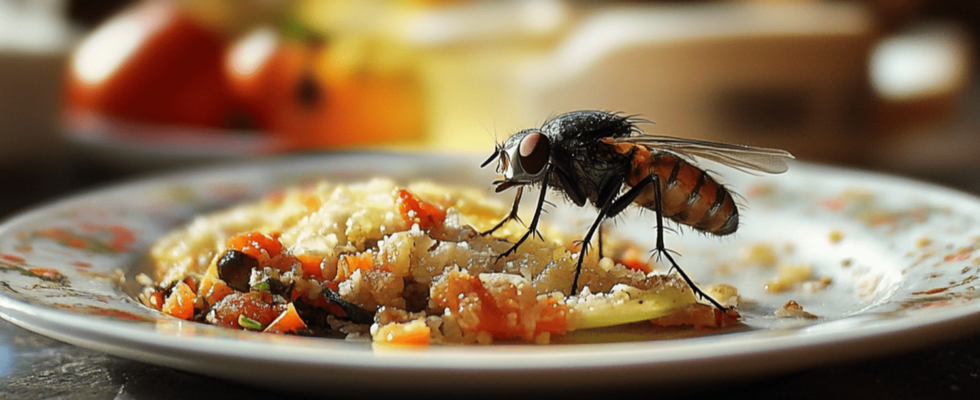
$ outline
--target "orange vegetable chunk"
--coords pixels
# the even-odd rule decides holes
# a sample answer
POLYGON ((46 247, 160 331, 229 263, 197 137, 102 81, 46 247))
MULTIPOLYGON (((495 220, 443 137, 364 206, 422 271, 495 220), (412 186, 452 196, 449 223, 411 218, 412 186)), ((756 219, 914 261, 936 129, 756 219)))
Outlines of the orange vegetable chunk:
POLYGON ((284 333, 291 332, 295 333, 296 331, 308 327, 300 317, 293 303, 289 303, 286 310, 281 313, 264 331, 270 333, 284 333))
POLYGON ((167 314, 181 319, 188 320, 192 318, 194 310, 195 293, 185 282, 179 282, 174 287, 172 292, 163 305, 162 311, 167 314))
POLYGON ((230 238, 227 242, 227 248, 240 251, 256 259, 260 257, 262 249, 266 252, 271 259, 282 252, 283 248, 282 244, 278 240, 280 234, 276 233, 269 235, 259 232, 248 232, 230 238))
POLYGON ((401 216, 408 224, 418 223, 420 229, 427 231, 437 227, 443 227, 446 216, 446 211, 439 206, 421 199, 407 190, 403 189, 398 189, 399 200, 398 205, 401 216))
POLYGON ((422 346, 430 344, 430 339, 431 329, 427 326, 423 320, 415 320, 404 323, 393 323, 380 327, 373 338, 376 343, 387 344, 415 346, 422 346))

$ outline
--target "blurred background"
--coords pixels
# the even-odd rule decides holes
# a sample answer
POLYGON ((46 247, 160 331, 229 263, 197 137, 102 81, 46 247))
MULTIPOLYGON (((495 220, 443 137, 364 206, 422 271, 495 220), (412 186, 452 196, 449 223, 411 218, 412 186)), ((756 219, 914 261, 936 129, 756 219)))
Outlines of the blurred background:
POLYGON ((0 175, 5 193, 0 199, 2 215, 37 202, 108 181, 161 170, 289 152, 346 149, 416 150, 475 153, 474 164, 491 151, 494 142, 563 112, 578 109, 600 109, 641 115, 656 124, 643 127, 648 133, 784 148, 806 161, 872 169, 925 179, 980 193, 980 85, 976 84, 975 45, 980 29, 980 2, 924 0, 809 1, 616 1, 288 0, 0 0, 0 175))

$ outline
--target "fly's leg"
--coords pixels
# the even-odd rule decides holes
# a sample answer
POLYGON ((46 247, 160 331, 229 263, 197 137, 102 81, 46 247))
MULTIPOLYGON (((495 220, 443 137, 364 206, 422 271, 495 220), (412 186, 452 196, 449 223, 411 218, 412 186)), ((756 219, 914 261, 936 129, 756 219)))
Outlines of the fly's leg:
POLYGON ((603 243, 602 239, 603 235, 602 236, 603 230, 603 226, 600 224, 598 228, 597 235, 597 241, 598 253, 600 260, 603 256, 603 243))
POLYGON ((592 226, 583 239, 582 246, 576 268, 571 292, 574 296, 578 291, 578 283, 582 267, 586 253, 593 234, 599 231, 599 245, 600 257, 602 253, 601 240, 601 223, 607 218, 613 217, 619 214, 637 198, 642 192, 645 186, 651 183, 642 181, 625 193, 616 198, 615 194, 619 192, 623 185, 623 181, 619 181, 614 184, 610 185, 606 188, 602 207, 599 210, 599 214, 592 226))
POLYGON ((722 311, 726 311, 729 309, 724 307, 717 301, 707 294, 697 286, 687 274, 682 270, 669 253, 664 244, 664 227, 661 189, 658 175, 652 173, 642 180, 637 186, 634 186, 634 190, 642 185, 646 182, 653 185, 654 190, 655 210, 657 221, 657 242, 655 250, 659 258, 661 255, 667 258, 671 265, 671 269, 667 273, 676 270, 683 279, 693 291, 697 298, 708 300, 713 306, 722 311))
MULTIPOLYGON (((550 171, 548 171, 541 185, 540 195, 538 200, 536 209, 531 222, 526 233, 509 249, 502 254, 498 255, 497 260, 505 257, 515 252, 520 245, 524 242, 532 235, 538 235, 543 241, 543 238, 537 230, 537 225, 540 219, 547 191, 548 176, 550 175, 550 171)), ((516 202, 515 204, 515 210, 516 208, 516 202)))
POLYGON ((509 215, 493 227, 486 231, 481 233, 482 237, 491 234, 498 229, 505 225, 508 221, 512 220, 516 220, 523 224, 521 220, 518 215, 518 211, 519 205, 524 187, 520 185, 517 190, 513 205, 509 215))

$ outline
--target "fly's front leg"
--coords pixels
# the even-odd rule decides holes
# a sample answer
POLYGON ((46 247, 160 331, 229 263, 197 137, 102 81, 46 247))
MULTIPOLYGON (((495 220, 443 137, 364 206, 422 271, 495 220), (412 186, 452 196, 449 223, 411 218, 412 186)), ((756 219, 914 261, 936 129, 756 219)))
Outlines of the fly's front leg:
POLYGON ((507 256, 515 252, 520 245, 524 242, 532 235, 538 235, 543 241, 543 238, 537 230, 537 225, 540 219, 544 204, 548 186, 547 183, 550 175, 550 171, 544 175, 546 177, 542 180, 540 194, 536 209, 531 222, 526 233, 509 249, 497 257, 498 260, 507 256))
MULTIPOLYGON (((723 311, 729 310, 717 301, 700 289, 675 261, 669 253, 664 244, 664 229, 662 199, 661 189, 658 175, 652 173, 640 183, 647 182, 653 185, 654 191, 655 210, 657 221, 657 242, 655 251, 659 257, 664 255, 670 263, 671 267, 668 274, 675 269, 692 290, 697 298, 708 300, 713 306, 723 311)), ((640 186, 638 184, 634 189, 640 186)))
POLYGON ((493 227, 486 231, 481 233, 482 237, 491 234, 511 220, 516 220, 523 224, 523 221, 519 218, 518 213, 519 205, 524 187, 520 185, 517 189, 516 195, 509 215, 493 227))

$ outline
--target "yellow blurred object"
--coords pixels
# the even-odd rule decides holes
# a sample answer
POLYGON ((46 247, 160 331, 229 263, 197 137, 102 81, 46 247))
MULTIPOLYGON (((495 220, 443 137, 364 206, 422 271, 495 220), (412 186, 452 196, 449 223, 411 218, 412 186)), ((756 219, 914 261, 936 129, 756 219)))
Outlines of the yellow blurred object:
MULTIPOLYGON (((329 74, 340 75, 361 71, 402 78, 387 81, 396 88, 406 88, 408 80, 415 79, 420 90, 415 110, 419 111, 424 134, 420 141, 399 144, 406 148, 465 149, 482 151, 493 146, 493 134, 499 128, 501 137, 528 123, 529 113, 520 109, 522 103, 513 101, 515 77, 527 62, 548 54, 557 44, 568 20, 565 2, 551 0, 522 2, 342 1, 323 2, 310 0, 297 3, 297 14, 303 23, 331 39, 329 74)), ((376 118, 388 118, 393 109, 378 107, 376 118)), ((393 95, 400 102, 407 98, 393 95)))

